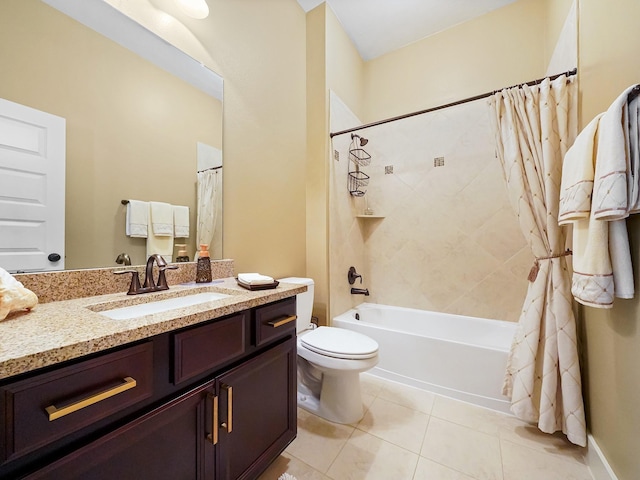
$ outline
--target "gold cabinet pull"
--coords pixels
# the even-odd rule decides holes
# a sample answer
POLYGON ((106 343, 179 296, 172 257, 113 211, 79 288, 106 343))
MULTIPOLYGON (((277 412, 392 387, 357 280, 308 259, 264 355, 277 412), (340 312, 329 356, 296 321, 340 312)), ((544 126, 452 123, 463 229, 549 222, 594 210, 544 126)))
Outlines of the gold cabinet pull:
POLYGON ((207 435, 207 439, 215 446, 218 442, 218 396, 213 395, 209 393, 207 396, 212 402, 212 430, 211 434, 207 435))
POLYGON ((62 408, 58 408, 53 405, 46 407, 45 409, 49 417, 49 421, 52 421, 99 402, 136 387, 137 381, 131 377, 125 377, 122 384, 112 388, 103 391, 89 397, 73 403, 62 408))
POLYGON ((227 422, 221 424, 222 427, 226 429, 228 433, 232 433, 233 424, 232 426, 233 418, 233 390, 231 386, 224 384, 220 387, 226 391, 227 397, 227 422))
POLYGON ((276 320, 269 321, 268 324, 269 325, 275 328, 276 328, 289 323, 293 321, 297 320, 297 315, 292 315, 294 316, 290 316, 276 320))

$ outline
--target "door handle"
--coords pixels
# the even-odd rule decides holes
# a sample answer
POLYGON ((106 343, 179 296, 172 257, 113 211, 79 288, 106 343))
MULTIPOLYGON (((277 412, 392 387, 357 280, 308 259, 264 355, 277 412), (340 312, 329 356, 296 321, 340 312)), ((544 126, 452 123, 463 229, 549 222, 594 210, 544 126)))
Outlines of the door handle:
POLYGON ((215 446, 218 442, 218 418, 219 414, 218 409, 218 396, 213 395, 209 393, 207 396, 212 403, 212 429, 211 434, 207 435, 207 439, 215 446))
POLYGON ((233 390, 231 386, 224 384, 220 387, 226 392, 227 396, 227 421, 222 423, 221 426, 226 429, 228 433, 231 433, 233 428, 232 421, 233 423, 233 390))

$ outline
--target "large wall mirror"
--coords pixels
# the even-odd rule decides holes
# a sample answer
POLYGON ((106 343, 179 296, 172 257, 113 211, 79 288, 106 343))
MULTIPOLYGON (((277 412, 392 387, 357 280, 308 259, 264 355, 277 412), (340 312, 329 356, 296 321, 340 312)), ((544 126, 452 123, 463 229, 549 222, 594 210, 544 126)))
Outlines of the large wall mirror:
MULTIPOLYGON (((186 243, 188 255, 192 260, 196 249, 197 180, 198 156, 222 158, 222 78, 103 2, 98 0, 1 0, 0 5, 0 97, 66 119, 65 252, 65 269, 117 266, 115 260, 120 253, 126 253, 134 264, 144 264, 147 252, 145 239, 125 235, 126 200, 154 201, 189 207, 190 233, 187 239, 176 239, 175 243, 186 243), (115 41, 106 36, 121 37, 115 41)), ((211 244, 212 258, 222 258, 221 204, 218 204, 217 230, 211 244)))

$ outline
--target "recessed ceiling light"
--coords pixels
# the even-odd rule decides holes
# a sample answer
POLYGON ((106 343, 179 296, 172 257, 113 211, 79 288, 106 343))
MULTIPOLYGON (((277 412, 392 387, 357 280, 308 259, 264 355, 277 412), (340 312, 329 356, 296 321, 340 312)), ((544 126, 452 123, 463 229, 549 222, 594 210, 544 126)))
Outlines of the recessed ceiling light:
POLYGON ((206 18, 209 14, 209 9, 207 4, 205 0, 175 0, 180 9, 187 15, 193 18, 198 19, 202 19, 206 18))

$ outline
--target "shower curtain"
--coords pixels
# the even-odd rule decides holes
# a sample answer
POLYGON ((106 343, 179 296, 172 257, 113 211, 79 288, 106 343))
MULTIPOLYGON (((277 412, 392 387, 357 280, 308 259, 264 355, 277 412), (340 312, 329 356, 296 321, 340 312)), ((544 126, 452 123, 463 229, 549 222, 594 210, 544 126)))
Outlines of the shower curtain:
POLYGON ((511 203, 518 217, 521 228, 536 260, 529 276, 530 283, 509 357, 503 391, 511 400, 511 410, 517 417, 537 425, 542 432, 551 433, 561 430, 572 443, 586 446, 586 427, 582 394, 575 319, 572 308, 571 280, 566 257, 564 232, 558 225, 559 193, 563 157, 577 135, 577 89, 575 77, 561 76, 553 81, 547 79, 532 87, 526 85, 504 90, 493 95, 490 100, 497 152, 503 168, 511 203))
POLYGON ((218 221, 219 204, 221 199, 222 170, 219 168, 201 171, 197 173, 197 245, 206 244, 210 246, 209 250, 213 251, 213 244, 214 235, 218 221))

